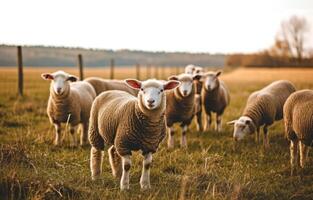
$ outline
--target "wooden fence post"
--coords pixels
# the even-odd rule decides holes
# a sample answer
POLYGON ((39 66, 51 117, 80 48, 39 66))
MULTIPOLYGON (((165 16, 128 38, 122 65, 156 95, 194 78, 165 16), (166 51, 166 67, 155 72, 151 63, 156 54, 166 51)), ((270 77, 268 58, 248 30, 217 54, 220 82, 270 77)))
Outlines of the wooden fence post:
POLYGON ((146 79, 151 78, 151 66, 149 63, 147 66, 146 72, 147 74, 146 75, 146 79))
POLYGON ((17 56, 18 72, 18 92, 19 96, 23 96, 23 67, 22 52, 22 48, 23 47, 19 46, 17 48, 17 56))
POLYGON ((138 64, 136 64, 136 79, 139 80, 140 80, 140 65, 138 64))
POLYGON ((79 72, 80 80, 83 80, 84 79, 83 72, 83 59, 81 54, 78 55, 78 60, 79 72))
POLYGON ((110 60, 110 79, 114 79, 114 67, 115 65, 114 60, 112 57, 110 60))

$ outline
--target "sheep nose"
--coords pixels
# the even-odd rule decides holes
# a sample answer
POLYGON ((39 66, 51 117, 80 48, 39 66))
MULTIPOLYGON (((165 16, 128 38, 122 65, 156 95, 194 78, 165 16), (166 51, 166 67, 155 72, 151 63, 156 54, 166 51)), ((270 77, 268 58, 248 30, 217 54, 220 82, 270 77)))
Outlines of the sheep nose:
POLYGON ((184 90, 183 93, 185 95, 187 95, 187 90, 184 90))
POLYGON ((61 93, 61 89, 63 88, 57 88, 57 93, 61 94, 59 93, 61 93))
POLYGON ((152 104, 156 101, 152 99, 149 99, 146 101, 150 104, 152 104))

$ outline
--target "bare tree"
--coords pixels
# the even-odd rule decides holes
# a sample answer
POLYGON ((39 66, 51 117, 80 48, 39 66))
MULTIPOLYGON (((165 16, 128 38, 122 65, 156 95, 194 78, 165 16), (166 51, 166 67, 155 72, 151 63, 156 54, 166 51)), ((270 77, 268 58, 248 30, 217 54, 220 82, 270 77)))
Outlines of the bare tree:
POLYGON ((304 17, 292 16, 289 20, 283 21, 281 25, 281 32, 280 36, 276 39, 276 42, 279 42, 284 45, 280 47, 289 49, 289 55, 298 59, 299 62, 301 62, 304 54, 304 50, 305 34, 309 29, 309 26, 306 19, 304 17))

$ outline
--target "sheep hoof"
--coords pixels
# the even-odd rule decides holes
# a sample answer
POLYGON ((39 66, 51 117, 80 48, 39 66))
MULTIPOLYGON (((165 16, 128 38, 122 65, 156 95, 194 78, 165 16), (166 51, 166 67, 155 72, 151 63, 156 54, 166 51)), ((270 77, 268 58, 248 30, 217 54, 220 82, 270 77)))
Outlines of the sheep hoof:
POLYGON ((150 183, 141 183, 141 188, 142 190, 146 190, 151 189, 151 187, 150 183))
POLYGON ((91 177, 92 181, 95 181, 100 179, 100 176, 98 175, 92 175, 91 177))
POLYGON ((120 187, 121 190, 124 191, 129 190, 129 185, 127 184, 121 184, 120 187))

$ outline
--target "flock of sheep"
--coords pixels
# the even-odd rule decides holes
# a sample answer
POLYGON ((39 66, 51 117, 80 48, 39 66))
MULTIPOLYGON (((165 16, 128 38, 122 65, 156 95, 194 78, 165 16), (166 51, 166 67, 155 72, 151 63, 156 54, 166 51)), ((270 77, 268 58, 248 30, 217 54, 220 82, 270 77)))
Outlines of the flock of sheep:
MULTIPOLYGON (((135 79, 117 80, 107 80, 94 77, 79 81, 77 77, 62 71, 42 74, 42 78, 51 81, 47 112, 50 121, 55 127, 55 145, 61 145, 61 123, 66 123, 70 126, 71 145, 76 146, 75 132, 79 125, 81 134, 80 145, 88 144, 88 139, 91 146, 90 159, 90 165, 92 180, 98 179, 101 173, 104 146, 109 146, 108 153, 113 176, 120 178, 120 186, 122 190, 129 189, 129 173, 131 165, 131 152, 141 150, 144 159, 140 184, 142 189, 150 189, 150 168, 152 161, 152 154, 156 152, 159 144, 168 136, 167 142, 168 148, 174 148, 174 124, 179 123, 182 129, 181 142, 180 146, 187 149, 187 132, 192 120, 196 117, 197 131, 209 130, 212 120, 212 113, 216 113, 215 130, 219 132, 222 128, 222 116, 230 101, 229 91, 224 82, 219 79, 222 71, 212 72, 204 72, 202 67, 191 65, 185 67, 185 73, 169 77, 167 81, 152 79, 141 81, 135 79), (202 112, 203 108, 205 112, 205 124, 202 123, 202 112)), ((234 125, 233 137, 235 141, 240 140, 246 135, 256 132, 258 142, 260 129, 263 125, 265 149, 269 143, 267 137, 268 127, 278 120, 284 118, 286 135, 290 142, 291 166, 291 173, 294 174, 299 164, 298 158, 300 153, 300 167, 304 167, 308 151, 308 147, 313 145, 313 90, 307 90, 297 91, 291 82, 284 80, 280 80, 272 83, 260 90, 252 93, 247 100, 246 106, 240 118, 227 123, 234 125)))

